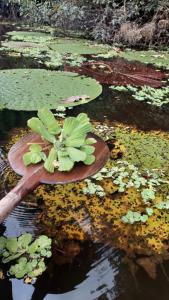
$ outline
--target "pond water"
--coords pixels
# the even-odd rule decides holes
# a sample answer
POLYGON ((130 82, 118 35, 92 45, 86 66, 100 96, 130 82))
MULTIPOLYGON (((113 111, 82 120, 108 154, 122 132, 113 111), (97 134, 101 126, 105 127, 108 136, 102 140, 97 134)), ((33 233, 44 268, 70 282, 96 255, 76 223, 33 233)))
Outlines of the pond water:
MULTIPOLYGON (((126 264, 125 253, 116 247, 110 242, 111 232, 109 234, 109 241, 102 238, 95 240, 88 239, 83 242, 71 241, 64 240, 64 250, 60 255, 58 249, 53 251, 53 255, 44 274, 33 284, 26 284, 21 280, 9 278, 0 281, 0 300, 97 300, 132 300, 136 299, 141 300, 168 300, 169 296, 169 261, 161 262, 157 267, 157 276, 153 280, 141 267, 136 274, 132 271, 132 265, 126 264)), ((169 130, 169 105, 161 108, 131 99, 130 94, 126 93, 114 92, 104 85, 102 95, 97 99, 87 104, 76 106, 73 110, 69 110, 67 114, 76 115, 81 112, 87 112, 90 118, 98 122, 109 124, 114 127, 116 123, 121 123, 125 128, 136 127, 140 133, 142 131, 148 132, 152 130, 162 130, 166 135, 169 130)), ((11 214, 0 228, 0 232, 6 236, 18 236, 23 233, 29 232, 36 236, 46 231, 40 222, 36 222, 43 208, 40 204, 38 207, 34 201, 34 194, 31 194, 29 199, 25 199, 11 214)), ((1 192, 1 199, 9 189, 8 180, 10 169, 6 160, 6 144, 8 144, 10 136, 21 132, 19 128, 25 128, 26 122, 34 113, 28 112, 4 110, 0 115, 0 144, 1 192)), ((40 68, 41 66, 32 59, 24 58, 10 58, 2 55, 0 58, 0 69, 25 68, 40 68)), ((87 218, 85 223, 90 224, 90 218, 87 218)))

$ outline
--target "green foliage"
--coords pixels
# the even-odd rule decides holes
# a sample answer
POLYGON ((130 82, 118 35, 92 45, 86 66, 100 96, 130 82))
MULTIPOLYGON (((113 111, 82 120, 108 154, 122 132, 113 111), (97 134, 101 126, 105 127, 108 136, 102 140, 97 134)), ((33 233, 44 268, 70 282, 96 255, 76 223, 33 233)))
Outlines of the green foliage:
POLYGON ((28 121, 28 125, 32 130, 40 135, 42 139, 50 143, 52 145, 48 149, 48 154, 47 158, 40 145, 35 144, 30 146, 30 151, 24 154, 23 159, 25 165, 36 164, 43 160, 45 160, 44 167, 49 173, 54 173, 56 167, 60 171, 69 171, 73 168, 75 163, 81 161, 87 165, 91 165, 95 161, 95 157, 93 154, 96 148, 91 145, 96 142, 95 139, 87 138, 87 134, 92 131, 92 126, 90 123, 89 119, 85 113, 81 113, 76 117, 69 117, 65 119, 63 125, 62 129, 54 117, 52 112, 46 108, 41 108, 43 109, 38 110, 38 118, 33 117, 28 121))
POLYGON ((0 95, 0 99, 1 105, 5 108, 16 110, 26 110, 33 111, 45 106, 52 109, 56 108, 59 106, 75 106, 81 104, 86 103, 92 100, 100 95, 102 91, 102 86, 93 79, 78 75, 78 74, 67 72, 63 72, 49 71, 41 69, 15 69, 11 70, 0 70, 0 82, 1 86, 0 95), (88 98, 77 101, 67 102, 62 100, 68 98, 73 95, 87 95, 88 98))
POLYGON ((51 239, 46 236, 41 236, 34 241, 31 234, 27 233, 22 235, 18 238, 10 238, 0 237, 0 255, 4 264, 14 261, 14 265, 10 266, 9 273, 17 278, 22 278, 26 276, 31 277, 29 278, 34 278, 40 275, 45 271, 46 267, 44 261, 45 257, 49 258, 52 255, 51 250, 51 239))
POLYGON ((30 151, 25 154, 24 153, 23 159, 25 166, 27 166, 31 164, 35 164, 41 162, 42 160, 44 161, 46 160, 46 156, 44 152, 43 153, 42 148, 41 146, 37 144, 34 144, 29 147, 29 149, 30 151))

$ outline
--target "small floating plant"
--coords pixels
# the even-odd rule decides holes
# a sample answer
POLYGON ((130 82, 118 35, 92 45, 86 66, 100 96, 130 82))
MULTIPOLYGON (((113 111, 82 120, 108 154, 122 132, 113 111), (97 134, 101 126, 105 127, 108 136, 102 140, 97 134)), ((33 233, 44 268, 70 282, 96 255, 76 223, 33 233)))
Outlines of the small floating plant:
POLYGON ((95 161, 95 157, 93 154, 95 150, 95 146, 91 146, 97 141, 93 138, 87 137, 87 134, 92 131, 92 126, 87 115, 84 113, 79 114, 77 117, 67 117, 64 121, 62 129, 55 118, 52 112, 46 108, 43 108, 38 111, 38 118, 32 117, 28 122, 28 126, 36 133, 40 135, 42 139, 48 143, 48 145, 45 144, 45 149, 48 149, 48 155, 47 157, 40 144, 32 144, 29 148, 29 152, 24 154, 23 159, 25 166, 32 164, 36 164, 44 160, 44 167, 49 173, 53 173, 56 168, 60 171, 69 171, 73 168, 75 163, 80 161, 87 165, 91 165, 95 161))

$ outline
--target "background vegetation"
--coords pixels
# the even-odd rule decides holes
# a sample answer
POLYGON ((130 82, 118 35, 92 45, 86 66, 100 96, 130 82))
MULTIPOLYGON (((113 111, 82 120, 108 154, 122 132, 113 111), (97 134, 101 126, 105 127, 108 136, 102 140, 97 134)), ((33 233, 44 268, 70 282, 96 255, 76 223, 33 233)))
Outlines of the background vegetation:
POLYGON ((89 38, 103 42, 114 43, 131 46, 156 45, 167 45, 169 34, 169 0, 45 0, 0 0, 0 15, 3 17, 15 19, 20 19, 32 24, 38 23, 48 25, 53 25, 56 29, 61 29, 65 32, 72 30, 79 31, 89 38))

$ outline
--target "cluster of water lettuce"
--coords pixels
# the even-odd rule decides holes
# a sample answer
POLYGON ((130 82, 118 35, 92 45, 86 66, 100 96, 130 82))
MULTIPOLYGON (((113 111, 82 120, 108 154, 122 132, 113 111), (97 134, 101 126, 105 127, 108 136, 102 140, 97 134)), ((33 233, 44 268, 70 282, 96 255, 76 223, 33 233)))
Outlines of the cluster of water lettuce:
POLYGON ((14 264, 10 266, 9 273, 17 278, 22 278, 26 276, 31 278, 35 278, 40 275, 46 270, 46 266, 43 258, 48 258, 52 256, 51 249, 51 243, 52 243, 51 239, 44 235, 40 236, 35 240, 33 241, 32 235, 28 233, 22 235, 18 238, 8 238, 1 236, 0 239, 0 255, 2 259, 2 263, 6 264, 9 263, 14 262, 14 264))
POLYGON ((139 168, 131 164, 126 161, 117 161, 115 166, 113 166, 110 168, 104 168, 90 179, 86 180, 86 187, 83 188, 83 193, 91 195, 96 194, 100 197, 104 197, 106 193, 105 192, 101 185, 96 184, 93 180, 97 181, 101 181, 105 178, 111 178, 113 183, 118 187, 118 192, 122 193, 126 191, 126 190, 130 188, 134 188, 140 192, 141 199, 145 208, 145 213, 142 213, 129 210, 122 218, 122 222, 132 224, 136 222, 146 222, 153 213, 153 208, 164 209, 169 208, 169 195, 166 201, 162 201, 158 203, 154 203, 156 195, 156 191, 157 187, 168 182, 161 178, 162 172, 160 175, 154 171, 145 170, 144 174, 140 173, 139 168))
POLYGON ((96 143, 96 140, 92 138, 87 138, 87 134, 92 131, 92 126, 87 115, 84 113, 79 114, 77 117, 69 117, 65 119, 63 125, 62 129, 59 124, 55 118, 52 112, 46 108, 43 108, 38 111, 38 118, 34 117, 28 120, 28 126, 35 132, 39 134, 44 141, 49 143, 44 145, 46 150, 47 148, 49 153, 47 157, 41 145, 35 143, 29 146, 29 152, 25 153, 23 157, 24 164, 27 166, 31 164, 36 164, 44 160, 44 167, 48 172, 53 173, 56 167, 60 171, 69 171, 73 168, 75 163, 82 161, 86 165, 91 165, 95 161, 95 157, 93 154, 96 148, 92 144, 96 143))
POLYGON ((128 91, 132 92, 132 97, 139 101, 145 101, 149 104, 151 104, 155 106, 161 107, 161 106, 169 103, 169 87, 164 87, 157 89, 158 88, 153 88, 148 86, 144 86, 140 88, 133 86, 129 85, 125 87, 123 86, 111 86, 110 88, 114 90, 125 92, 128 91))
POLYGON ((99 196, 100 197, 104 197, 105 195, 106 194, 104 190, 101 186, 96 184, 89 179, 86 179, 85 181, 86 185, 87 186, 82 189, 82 190, 84 194, 87 194, 91 195, 95 194, 99 196))

